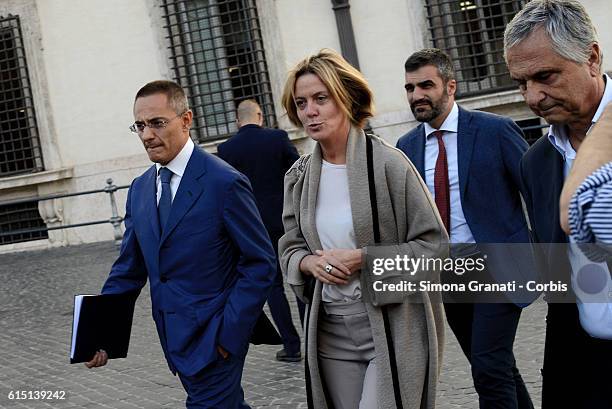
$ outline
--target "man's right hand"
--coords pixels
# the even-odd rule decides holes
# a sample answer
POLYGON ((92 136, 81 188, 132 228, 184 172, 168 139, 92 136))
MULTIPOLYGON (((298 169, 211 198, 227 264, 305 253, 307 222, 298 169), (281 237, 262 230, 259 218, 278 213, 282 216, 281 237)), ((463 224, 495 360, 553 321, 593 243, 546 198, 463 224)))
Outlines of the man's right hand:
POLYGON ((86 367, 90 369, 96 367, 100 367, 106 365, 108 361, 108 356, 105 350, 100 349, 102 350, 97 351, 92 360, 86 363, 85 364, 86 367))

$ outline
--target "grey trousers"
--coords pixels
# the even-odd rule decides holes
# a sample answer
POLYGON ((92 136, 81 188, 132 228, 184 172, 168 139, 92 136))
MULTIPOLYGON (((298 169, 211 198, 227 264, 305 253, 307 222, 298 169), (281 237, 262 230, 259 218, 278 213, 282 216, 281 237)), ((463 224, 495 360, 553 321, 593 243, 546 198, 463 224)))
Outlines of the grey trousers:
POLYGON ((324 303, 324 311, 319 315, 318 330, 318 353, 319 365, 323 382, 336 409, 377 409, 375 352, 372 334, 368 317, 363 302, 358 302, 344 305, 324 303))

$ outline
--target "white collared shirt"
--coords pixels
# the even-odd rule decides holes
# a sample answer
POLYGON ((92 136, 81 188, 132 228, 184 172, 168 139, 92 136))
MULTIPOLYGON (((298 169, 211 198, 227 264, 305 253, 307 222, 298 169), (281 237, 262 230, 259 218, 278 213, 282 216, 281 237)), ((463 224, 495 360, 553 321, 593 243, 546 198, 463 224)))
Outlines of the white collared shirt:
MULTIPOLYGON (((181 150, 165 167, 171 170, 173 173, 170 183, 171 191, 173 201, 188 163, 194 149, 194 142, 189 138, 181 150)), ((161 195, 161 179, 159 175, 159 171, 162 166, 158 163, 155 164, 157 173, 156 184, 157 188, 156 197, 158 205, 161 195)))
MULTIPOLYGON (((603 300, 601 294, 588 294, 581 290, 578 284, 578 272, 586 265, 592 263, 575 244, 574 238, 570 235, 569 240, 568 253, 572 274, 571 280, 573 289, 576 295, 580 321, 583 329, 593 337, 612 339, 612 303, 603 303, 589 302, 589 299, 603 300)), ((565 126, 552 125, 549 129, 548 138, 550 142, 562 155, 564 162, 564 179, 567 178, 576 156, 576 152, 571 145, 565 126)), ((593 118, 589 132, 600 117, 607 104, 612 102, 612 79, 604 73, 606 85, 602 99, 593 118)), ((602 294, 612 293, 612 280, 606 263, 594 263, 606 271, 608 282, 602 290, 602 294)))
MULTIPOLYGON (((439 130, 444 131, 443 139, 445 146, 447 156, 450 200, 450 230, 449 234, 451 243, 474 243, 475 240, 465 218, 461 203, 458 164, 458 131, 459 111, 458 106, 455 102, 451 111, 441 126, 439 130)), ((438 130, 432 127, 428 123, 424 123, 426 140, 425 147, 425 158, 424 162, 425 176, 425 181, 432 196, 435 200, 434 176, 435 170, 435 166, 439 152, 437 138, 431 134, 438 130)))

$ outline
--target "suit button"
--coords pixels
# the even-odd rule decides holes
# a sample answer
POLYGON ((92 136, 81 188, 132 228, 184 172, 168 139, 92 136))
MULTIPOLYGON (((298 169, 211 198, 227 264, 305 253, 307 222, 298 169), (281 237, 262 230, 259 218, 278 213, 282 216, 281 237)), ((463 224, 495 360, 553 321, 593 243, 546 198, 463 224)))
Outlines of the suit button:
POLYGON ((162 275, 160 278, 160 280, 162 283, 166 283, 168 280, 166 276, 162 275))

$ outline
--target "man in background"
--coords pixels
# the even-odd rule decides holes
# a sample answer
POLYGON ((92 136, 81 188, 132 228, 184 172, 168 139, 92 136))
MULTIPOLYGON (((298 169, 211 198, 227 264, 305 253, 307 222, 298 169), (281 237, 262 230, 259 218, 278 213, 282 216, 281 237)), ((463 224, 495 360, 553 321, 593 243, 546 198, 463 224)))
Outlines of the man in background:
MULTIPOLYGON (((282 222, 283 194, 284 174, 299 157, 296 149, 291 143, 286 132, 282 130, 264 128, 262 110, 255 100, 249 99, 241 102, 237 109, 237 123, 240 130, 225 142, 218 146, 218 156, 242 173, 250 180, 261 216, 274 248, 278 252, 278 241, 284 233, 282 222)), ((273 286, 267 300, 272 316, 283 341, 283 349, 276 354, 276 360, 291 362, 301 361, 300 338, 293 324, 289 305, 284 290, 282 273, 278 264, 278 253, 277 255, 277 272, 273 286)), ((303 321, 303 304, 297 299, 301 319, 303 321)))
MULTIPOLYGON (((423 49, 411 55, 405 63, 405 87, 410 107, 416 119, 422 124, 399 139, 397 145, 412 161, 430 190, 449 235, 452 257, 482 257, 477 243, 501 243, 491 247, 497 254, 487 252, 487 267, 482 278, 488 281, 504 283, 519 279, 521 274, 525 274, 508 254, 502 243, 528 243, 528 232, 520 201, 519 161, 528 146, 520 129, 511 119, 484 112, 466 110, 455 103, 456 82, 452 61, 448 55, 439 49, 423 49)), ((533 408, 531 399, 516 365, 513 349, 513 345, 522 307, 526 300, 514 304, 505 298, 494 303, 485 303, 475 298, 472 302, 444 304, 447 320, 471 366, 474 385, 479 397, 480 408, 533 408)))

